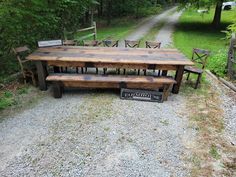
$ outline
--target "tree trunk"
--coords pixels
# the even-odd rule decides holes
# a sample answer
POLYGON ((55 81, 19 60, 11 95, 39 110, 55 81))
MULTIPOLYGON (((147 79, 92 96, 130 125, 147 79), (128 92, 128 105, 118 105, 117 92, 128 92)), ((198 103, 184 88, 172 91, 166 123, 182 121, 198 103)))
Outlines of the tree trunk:
POLYGON ((221 20, 221 16, 222 8, 223 0, 219 0, 221 1, 218 1, 216 5, 214 18, 212 23, 213 27, 214 27, 218 28, 220 25, 221 20))
POLYGON ((111 23, 111 17, 112 13, 111 15, 112 9, 112 0, 108 0, 107 5, 106 14, 107 12, 106 16, 107 14, 107 25, 109 26, 111 23))

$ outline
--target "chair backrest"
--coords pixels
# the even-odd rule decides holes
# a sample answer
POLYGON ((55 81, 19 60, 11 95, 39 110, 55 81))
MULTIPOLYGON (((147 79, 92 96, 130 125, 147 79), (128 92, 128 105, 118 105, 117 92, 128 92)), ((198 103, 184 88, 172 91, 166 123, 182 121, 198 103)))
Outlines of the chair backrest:
POLYGON ((193 50, 192 57, 192 61, 201 65, 202 65, 202 69, 204 69, 206 65, 207 59, 209 57, 210 53, 210 51, 202 49, 194 48, 193 50))
POLYGON ((161 42, 160 42, 146 41, 146 48, 153 48, 154 49, 158 48, 158 50, 161 46, 161 42))
POLYGON ((111 40, 103 40, 103 46, 106 47, 118 47, 119 41, 120 40, 115 41, 111 40))
POLYGON ((63 44, 62 40, 60 39, 58 40, 52 40, 42 41, 38 41, 38 46, 39 48, 46 47, 58 46, 62 46, 63 44))
POLYGON ((94 47, 98 46, 102 43, 96 40, 83 40, 83 46, 87 46, 94 47))
POLYGON ((63 43, 64 46, 75 46, 77 44, 76 40, 64 40, 63 43))
POLYGON ((26 55, 30 53, 32 51, 26 46, 21 46, 23 47, 12 48, 12 50, 16 56, 17 59, 21 68, 21 69, 23 73, 24 68, 23 66, 23 62, 27 61, 26 59, 25 61, 24 55, 26 55))
POLYGON ((140 42, 141 41, 137 41, 125 40, 125 47, 128 48, 126 47, 135 48, 139 48, 140 42))

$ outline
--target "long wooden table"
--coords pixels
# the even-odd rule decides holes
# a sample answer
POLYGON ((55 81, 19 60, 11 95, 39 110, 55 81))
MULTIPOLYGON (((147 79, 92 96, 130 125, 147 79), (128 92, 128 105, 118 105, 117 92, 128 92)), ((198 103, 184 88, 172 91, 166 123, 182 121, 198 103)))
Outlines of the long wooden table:
MULTIPOLYGON (((37 70, 38 74, 39 86, 41 90, 47 90, 46 78, 48 73, 47 72, 47 65, 51 66, 60 67, 85 67, 108 68, 116 68, 139 69, 153 69, 167 71, 171 70, 176 71, 175 78, 177 82, 174 86, 172 92, 178 94, 184 71, 184 67, 187 65, 192 65, 194 64, 176 49, 151 49, 141 48, 135 49, 129 48, 115 48, 93 47, 64 46, 60 46, 58 47, 54 47, 40 48, 33 53, 27 57, 27 59, 36 62, 37 70)), ((164 75, 167 73, 163 71, 164 75)))

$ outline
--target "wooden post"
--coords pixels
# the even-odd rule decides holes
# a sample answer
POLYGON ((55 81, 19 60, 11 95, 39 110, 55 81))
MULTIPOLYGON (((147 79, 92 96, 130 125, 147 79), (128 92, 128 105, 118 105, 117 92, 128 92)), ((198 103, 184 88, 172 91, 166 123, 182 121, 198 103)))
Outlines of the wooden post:
POLYGON ((179 91, 182 80, 184 72, 184 66, 178 66, 178 68, 176 72, 175 79, 177 83, 178 84, 174 84, 173 88, 172 93, 177 94, 179 93, 179 91))
POLYGON ((98 39, 97 38, 97 31, 96 22, 93 22, 94 30, 94 40, 98 39))
POLYGON ((227 68, 227 74, 230 79, 233 79, 234 72, 233 69, 233 65, 234 63, 233 64, 234 59, 236 62, 235 55, 235 51, 236 49, 234 47, 236 44, 236 39, 235 34, 232 34, 232 37, 230 41, 230 45, 228 53, 228 57, 227 68))
POLYGON ((47 90, 46 78, 47 76, 46 63, 41 61, 36 61, 37 72, 38 76, 39 86, 40 90, 45 91, 47 90))

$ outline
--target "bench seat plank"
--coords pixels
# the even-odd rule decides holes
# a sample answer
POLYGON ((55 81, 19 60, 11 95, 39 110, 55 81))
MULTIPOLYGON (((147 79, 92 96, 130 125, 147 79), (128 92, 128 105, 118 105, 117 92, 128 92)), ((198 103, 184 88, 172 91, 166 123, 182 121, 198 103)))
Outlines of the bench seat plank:
POLYGON ((82 74, 84 75, 76 74, 52 74, 47 77, 46 80, 54 83, 54 92, 57 91, 54 94, 54 97, 59 98, 61 97, 61 89, 59 88, 65 87, 86 88, 118 88, 116 89, 122 88, 141 89, 145 89, 156 90, 160 88, 163 88, 163 94, 164 100, 167 100, 169 88, 174 84, 177 82, 172 78, 168 77, 160 77, 144 76, 140 76, 112 75, 89 75, 82 74))
POLYGON ((66 87, 73 87, 94 88, 120 88, 124 87, 129 88, 137 88, 152 89, 156 89, 167 84, 175 84, 176 82, 174 79, 166 77, 162 77, 142 76, 136 76, 108 75, 89 75, 69 74, 52 74, 54 75, 49 75, 46 80, 49 81, 53 81, 62 83, 66 87))

